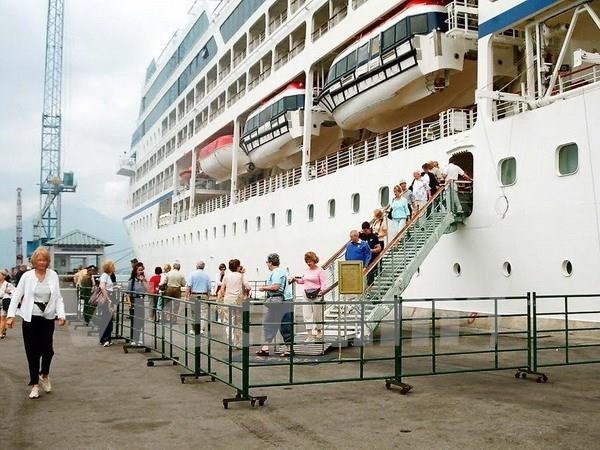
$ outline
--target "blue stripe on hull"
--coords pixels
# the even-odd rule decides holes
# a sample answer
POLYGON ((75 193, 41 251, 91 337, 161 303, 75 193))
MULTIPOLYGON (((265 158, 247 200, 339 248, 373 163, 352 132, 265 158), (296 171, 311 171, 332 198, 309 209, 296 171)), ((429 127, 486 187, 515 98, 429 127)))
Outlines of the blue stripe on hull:
POLYGON ((123 218, 122 220, 126 220, 159 203, 167 198, 173 194, 173 191, 171 190, 147 204, 124 217, 123 218))
POLYGON ((479 26, 479 37, 481 38, 490 34, 495 33, 509 27, 514 24, 554 4, 559 2, 559 0, 525 0, 524 2, 486 21, 479 26))

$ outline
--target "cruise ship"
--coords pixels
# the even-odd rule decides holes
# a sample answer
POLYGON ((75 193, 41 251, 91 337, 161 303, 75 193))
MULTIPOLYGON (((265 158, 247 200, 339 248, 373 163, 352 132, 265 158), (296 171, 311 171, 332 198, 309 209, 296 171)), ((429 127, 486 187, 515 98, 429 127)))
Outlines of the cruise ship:
MULTIPOLYGON (((407 298, 521 295, 536 289, 550 294, 600 292, 600 182, 596 182, 600 160, 600 1, 504 0, 224 0, 208 11, 200 1, 192 6, 189 26, 177 32, 159 57, 149 64, 131 147, 120 162, 119 174, 129 177, 128 213, 124 219, 136 256, 149 267, 179 260, 186 271, 203 259, 211 273, 230 258, 240 258, 251 280, 267 278, 266 255, 276 251, 291 276, 304 271, 303 253, 315 250, 335 281, 335 264, 351 230, 372 217, 374 209, 388 206, 393 187, 427 161, 438 160, 442 168, 452 156, 474 182, 460 189, 461 211, 441 206, 438 221, 433 215, 401 267, 391 267, 392 283, 382 283, 385 270, 374 280, 380 296, 402 293, 407 298)), ((405 228, 385 249, 382 262, 410 237, 405 228)))

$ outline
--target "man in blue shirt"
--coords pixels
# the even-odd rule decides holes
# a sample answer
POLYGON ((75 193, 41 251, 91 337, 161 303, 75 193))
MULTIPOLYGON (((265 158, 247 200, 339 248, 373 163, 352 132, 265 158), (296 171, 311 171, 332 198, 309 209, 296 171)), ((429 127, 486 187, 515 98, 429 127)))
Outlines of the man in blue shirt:
POLYGON ((360 240, 359 236, 359 232, 356 230, 352 230, 350 233, 350 241, 346 244, 345 259, 347 261, 354 261, 354 260, 363 262, 363 267, 366 268, 371 260, 371 250, 367 242, 360 240))
POLYGON ((200 332, 204 335, 208 316, 208 307, 206 303, 201 303, 201 312, 200 323, 197 322, 195 311, 198 307, 193 303, 196 301, 202 300, 206 301, 211 291, 211 280, 208 274, 204 272, 205 264, 202 260, 196 264, 196 269, 189 274, 186 281, 186 300, 192 301, 191 310, 191 316, 193 319, 193 330, 190 330, 190 334, 194 335, 200 332))
POLYGON ((270 345, 274 342, 278 329, 283 338, 286 345, 280 356, 289 356, 293 333, 293 295, 286 271, 279 267, 280 263, 279 254, 273 253, 268 255, 266 263, 269 270, 271 271, 265 285, 258 289, 265 292, 268 298, 278 297, 282 299, 278 302, 266 303, 266 312, 263 323, 264 331, 264 345, 256 354, 260 356, 269 356, 270 349, 270 345))

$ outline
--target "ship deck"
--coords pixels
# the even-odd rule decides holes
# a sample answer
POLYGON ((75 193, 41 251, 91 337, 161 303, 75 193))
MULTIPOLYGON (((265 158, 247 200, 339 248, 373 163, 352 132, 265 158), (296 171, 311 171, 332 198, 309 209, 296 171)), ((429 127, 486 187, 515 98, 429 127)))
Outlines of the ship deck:
MULTIPOLYGON (((406 396, 385 389, 381 381, 264 389, 270 395, 267 404, 261 408, 240 404, 224 411, 220 400, 232 394, 232 389, 218 382, 179 383, 179 367, 145 367, 145 354, 125 353, 118 344, 106 350, 97 344, 97 338, 70 327, 58 329, 55 335, 55 358, 52 371, 54 392, 34 401, 27 399, 26 362, 18 326, 0 343, 2 359, 0 367, 2 417, 0 431, 3 448, 191 448, 200 445, 212 448, 389 448, 393 447, 434 448, 594 448, 600 438, 600 431, 591 417, 595 417, 600 393, 597 365, 557 367, 549 370, 550 380, 547 384, 515 379, 511 371, 422 377, 409 380, 416 388, 406 396)), ((315 369, 321 371, 336 370, 334 365, 326 364, 315 369)))

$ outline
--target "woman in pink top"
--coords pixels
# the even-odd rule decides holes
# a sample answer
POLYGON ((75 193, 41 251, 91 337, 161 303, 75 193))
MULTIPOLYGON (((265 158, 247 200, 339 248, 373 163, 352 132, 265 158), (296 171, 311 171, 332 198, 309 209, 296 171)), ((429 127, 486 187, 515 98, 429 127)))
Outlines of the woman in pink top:
POLYGON ((324 270, 317 265, 319 259, 314 252, 306 252, 304 259, 308 267, 303 276, 294 278, 296 282, 304 285, 304 297, 308 304, 302 306, 303 316, 307 333, 306 341, 310 342, 316 339, 318 340, 322 339, 323 319, 323 308, 321 296, 326 289, 326 275, 324 270))

